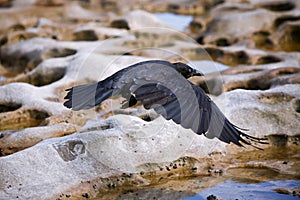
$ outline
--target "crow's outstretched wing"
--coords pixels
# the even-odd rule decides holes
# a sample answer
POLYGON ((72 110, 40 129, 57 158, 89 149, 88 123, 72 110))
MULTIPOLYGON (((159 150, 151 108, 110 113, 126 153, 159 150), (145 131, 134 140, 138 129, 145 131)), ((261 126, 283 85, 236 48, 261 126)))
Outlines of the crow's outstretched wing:
MULTIPOLYGON (((108 98, 115 95, 121 95, 126 98, 130 96, 130 92, 129 88, 133 83, 135 79, 140 78, 145 78, 148 80, 152 80, 155 76, 158 80, 160 77, 163 81, 165 77, 162 77, 162 72, 166 72, 169 70, 174 71, 171 66, 172 64, 166 61, 160 60, 152 60, 138 63, 130 66, 119 71, 107 78, 103 80, 96 83, 90 84, 80 85, 67 89, 68 92, 64 99, 68 100, 64 102, 64 106, 73 110, 89 109, 92 108, 108 98), (156 70, 161 67, 163 69, 156 70)), ((165 75, 168 76, 168 74, 165 75)))
MULTIPOLYGON (((153 108, 158 113, 168 120, 172 119, 175 123, 180 124, 185 128, 189 128, 198 134, 205 134, 206 137, 212 138, 216 137, 222 141, 228 143, 232 142, 239 146, 243 146, 242 143, 251 145, 250 141, 245 140, 243 137, 261 143, 261 139, 250 136, 244 133, 237 127, 230 122, 223 114, 216 105, 205 93, 201 88, 191 83, 189 83, 197 99, 196 103, 189 101, 189 97, 186 98, 184 102, 180 102, 171 90, 158 84, 149 84, 143 85, 135 90, 133 93, 135 96, 136 100, 141 101, 146 109, 153 108)), ((182 92, 184 96, 185 91, 176 90, 176 94, 182 92)))
POLYGON ((120 95, 127 99, 130 107, 132 103, 131 99, 134 98, 138 101, 141 101, 146 109, 152 108, 158 113, 168 120, 172 119, 175 123, 179 124, 185 128, 189 128, 198 134, 204 134, 207 138, 212 138, 216 137, 227 143, 233 142, 235 145, 243 146, 242 143, 251 145, 250 141, 244 139, 243 137, 261 143, 260 139, 248 135, 244 133, 237 127, 231 123, 205 93, 201 88, 191 83, 187 80, 172 67, 172 64, 166 61, 148 61, 141 62, 119 71, 106 79, 97 83, 77 86, 70 89, 65 98, 67 100, 63 105, 74 110, 88 109, 100 103, 111 96, 120 95))

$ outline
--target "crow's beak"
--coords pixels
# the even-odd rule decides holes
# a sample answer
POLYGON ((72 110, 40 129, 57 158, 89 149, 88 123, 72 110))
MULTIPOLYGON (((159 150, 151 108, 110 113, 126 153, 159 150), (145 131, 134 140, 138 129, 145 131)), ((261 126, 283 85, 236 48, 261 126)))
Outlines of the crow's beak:
POLYGON ((204 74, 197 70, 195 70, 192 76, 204 76, 204 74))

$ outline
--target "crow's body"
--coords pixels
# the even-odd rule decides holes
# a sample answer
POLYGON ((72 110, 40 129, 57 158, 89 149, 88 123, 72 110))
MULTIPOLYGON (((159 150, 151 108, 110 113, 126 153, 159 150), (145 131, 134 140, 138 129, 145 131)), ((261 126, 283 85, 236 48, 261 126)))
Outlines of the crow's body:
POLYGON ((251 145, 251 142, 241 137, 242 136, 248 139, 261 143, 261 139, 250 136, 244 133, 236 126, 231 123, 205 93, 201 88, 186 80, 188 78, 192 76, 203 75, 194 69, 182 63, 170 63, 166 61, 157 60, 142 62, 132 65, 117 72, 111 76, 97 83, 76 86, 72 88, 68 89, 68 93, 64 99, 68 99, 63 105, 74 110, 89 109, 99 104, 106 99, 112 96, 121 95, 127 100, 123 107, 130 107, 134 105, 139 101, 143 104, 146 109, 153 109, 158 113, 168 120, 172 119, 175 123, 179 124, 185 128, 189 128, 198 134, 203 134, 209 138, 217 137, 222 141, 228 143, 232 142, 237 145, 242 146, 241 142, 245 144, 251 145))

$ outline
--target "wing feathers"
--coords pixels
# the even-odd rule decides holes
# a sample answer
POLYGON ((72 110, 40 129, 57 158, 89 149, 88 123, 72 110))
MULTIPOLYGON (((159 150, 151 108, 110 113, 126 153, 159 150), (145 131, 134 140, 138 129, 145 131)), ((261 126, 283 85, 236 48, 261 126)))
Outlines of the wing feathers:
POLYGON ((64 99, 68 99, 67 100, 64 104, 65 107, 72 108, 73 111, 74 110, 89 109, 99 104, 103 101, 108 98, 112 96, 113 90, 110 88, 105 88, 101 82, 98 83, 90 84, 76 86, 67 90, 68 92, 64 99))
POLYGON ((175 123, 180 124, 185 128, 191 128, 196 134, 201 134, 205 133, 205 137, 212 138, 217 137, 222 141, 227 143, 231 142, 239 146, 248 145, 252 145, 250 141, 257 142, 263 144, 267 143, 261 141, 262 139, 248 135, 241 131, 247 131, 232 124, 219 109, 210 99, 201 88, 193 84, 188 81, 176 71, 171 63, 164 61, 146 61, 131 66, 119 71, 110 77, 97 83, 77 86, 66 90, 68 92, 64 99, 68 99, 63 105, 74 110, 89 109, 105 100, 113 95, 121 95, 126 98, 130 98, 134 97, 131 105, 135 104, 135 101, 141 101, 146 109, 152 108, 158 113, 168 120, 172 119, 175 123), (172 91, 163 85, 172 86, 172 91), (141 67, 138 71, 136 67, 141 67))

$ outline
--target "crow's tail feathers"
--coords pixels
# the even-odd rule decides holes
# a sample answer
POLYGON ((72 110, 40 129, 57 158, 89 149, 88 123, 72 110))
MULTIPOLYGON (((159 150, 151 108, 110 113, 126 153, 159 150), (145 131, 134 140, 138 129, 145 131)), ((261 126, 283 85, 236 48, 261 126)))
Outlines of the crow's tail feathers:
POLYGON ((113 92, 114 91, 108 88, 102 87, 101 88, 102 85, 98 83, 94 83, 92 84, 80 85, 67 89, 68 92, 64 99, 67 99, 67 101, 63 103, 65 107, 70 108, 73 110, 89 109, 99 104, 103 101, 111 96, 113 92))

